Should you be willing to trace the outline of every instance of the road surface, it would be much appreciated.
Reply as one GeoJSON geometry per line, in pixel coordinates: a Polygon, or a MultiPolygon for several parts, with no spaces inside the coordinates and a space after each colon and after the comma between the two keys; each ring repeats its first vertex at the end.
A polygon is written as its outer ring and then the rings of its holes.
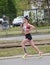
{"type": "MultiPolygon", "coordinates": [[[[41,39],[39,38],[44,39],[50,39],[50,33],[46,34],[34,34],[32,35],[33,39],[41,39]]],[[[0,40],[21,40],[25,37],[22,35],[20,36],[19,36],[7,37],[0,38],[0,40]]]]}
{"type": "Polygon", "coordinates": [[[42,58],[36,57],[28,57],[25,59],[21,58],[17,58],[7,59],[0,60],[0,65],[50,65],[50,56],[43,56],[42,58]]]}

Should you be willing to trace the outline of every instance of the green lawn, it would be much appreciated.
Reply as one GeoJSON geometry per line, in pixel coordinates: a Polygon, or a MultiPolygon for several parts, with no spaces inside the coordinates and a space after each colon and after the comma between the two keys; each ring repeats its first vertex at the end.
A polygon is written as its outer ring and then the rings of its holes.
{"type": "MultiPolygon", "coordinates": [[[[0,30],[0,36],[2,37],[3,36],[12,35],[16,35],[23,34],[20,27],[15,27],[13,28],[13,27],[6,30],[0,30]]],[[[49,28],[45,27],[37,27],[37,32],[40,33],[46,33],[50,32],[50,27],[47,27],[49,28]],[[43,28],[47,28],[46,30],[43,28]]],[[[36,30],[32,30],[31,33],[36,33],[36,30]]]]}
{"type": "MultiPolygon", "coordinates": [[[[17,49],[15,46],[14,48],[10,48],[0,49],[0,57],[7,56],[11,56],[20,54],[24,54],[23,49],[21,47],[17,47],[17,49]]],[[[43,51],[43,53],[50,53],[50,45],[40,45],[38,46],[41,51],[43,51]]],[[[36,54],[37,52],[30,46],[28,47],[26,47],[29,54],[36,54]]]]}

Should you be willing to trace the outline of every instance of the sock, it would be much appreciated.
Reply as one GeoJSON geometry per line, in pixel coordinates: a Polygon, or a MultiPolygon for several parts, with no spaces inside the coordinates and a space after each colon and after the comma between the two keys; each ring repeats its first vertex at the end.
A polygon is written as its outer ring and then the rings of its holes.
{"type": "Polygon", "coordinates": [[[25,45],[23,48],[25,53],[27,53],[25,45]]]}

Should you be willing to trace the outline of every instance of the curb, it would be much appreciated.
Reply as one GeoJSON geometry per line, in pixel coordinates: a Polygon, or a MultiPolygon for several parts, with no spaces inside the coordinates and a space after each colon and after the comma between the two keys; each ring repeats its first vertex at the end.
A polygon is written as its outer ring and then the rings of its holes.
{"type": "MultiPolygon", "coordinates": [[[[14,59],[21,58],[23,56],[21,55],[16,55],[18,56],[14,56],[4,57],[0,57],[0,60],[10,59],[14,59]]],[[[28,57],[39,57],[39,54],[34,54],[36,55],[28,55],[28,57]]],[[[42,54],[42,56],[50,56],[50,53],[44,53],[46,54],[42,54]]]]}

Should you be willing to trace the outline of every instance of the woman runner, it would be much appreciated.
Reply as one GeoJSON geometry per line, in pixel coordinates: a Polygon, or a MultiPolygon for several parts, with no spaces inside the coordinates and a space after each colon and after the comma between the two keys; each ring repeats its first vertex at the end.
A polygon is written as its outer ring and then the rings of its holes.
{"type": "Polygon", "coordinates": [[[36,45],[35,47],[35,44],[32,39],[32,37],[30,33],[31,28],[32,29],[36,29],[35,26],[32,25],[28,23],[28,16],[25,16],[23,19],[23,24],[20,25],[20,26],[22,29],[23,34],[24,32],[25,38],[21,43],[21,47],[22,46],[25,53],[23,56],[24,59],[27,55],[26,46],[25,48],[25,43],[29,42],[29,43],[41,56],[42,53],[36,45]]]}

